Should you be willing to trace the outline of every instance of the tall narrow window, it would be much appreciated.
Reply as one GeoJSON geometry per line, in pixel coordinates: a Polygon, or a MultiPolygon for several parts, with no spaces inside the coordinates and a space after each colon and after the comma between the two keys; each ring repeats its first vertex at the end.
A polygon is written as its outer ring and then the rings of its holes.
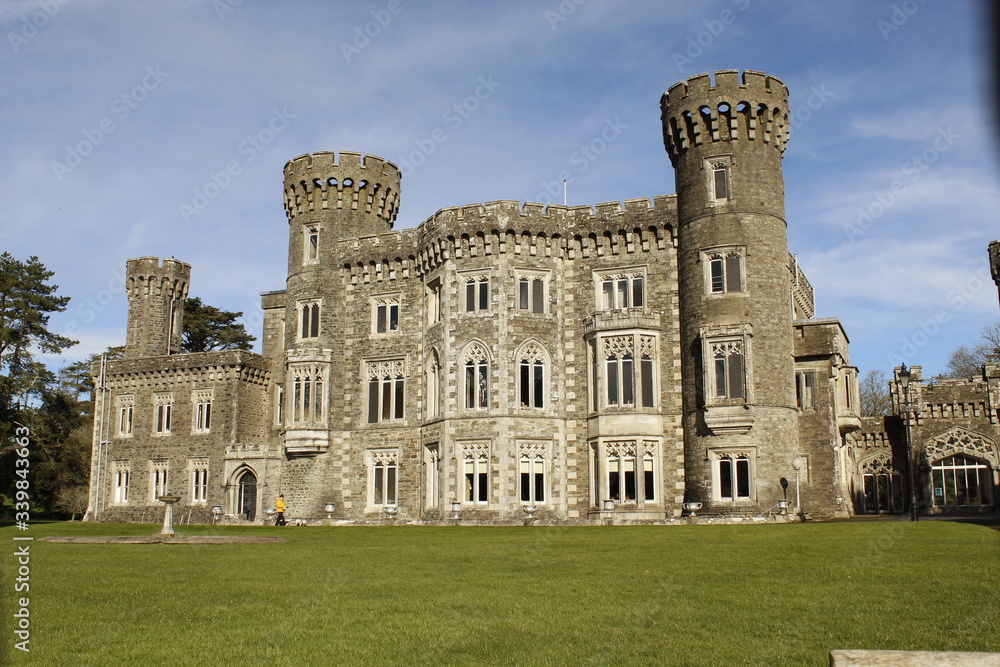
{"type": "Polygon", "coordinates": [[[126,461],[117,461],[112,464],[113,474],[113,502],[117,504],[123,504],[128,502],[129,496],[130,468],[130,464],[126,461]]]}
{"type": "Polygon", "coordinates": [[[321,304],[317,301],[308,301],[298,303],[300,314],[300,339],[314,338],[319,336],[320,328],[320,322],[321,304]]]}
{"type": "Polygon", "coordinates": [[[519,461],[519,477],[520,499],[522,503],[531,504],[542,503],[546,501],[545,484],[545,462],[542,455],[529,452],[522,452],[519,461]]]}
{"type": "Polygon", "coordinates": [[[427,306],[427,318],[428,324],[433,324],[441,321],[442,313],[442,289],[440,279],[436,279],[427,284],[426,300],[427,306]]]}
{"type": "Polygon", "coordinates": [[[707,256],[710,275],[710,290],[712,294],[743,293],[743,257],[740,251],[733,250],[725,252],[716,252],[707,256]]]}
{"type": "Polygon", "coordinates": [[[519,389],[520,407],[525,408],[542,408],[545,404],[545,377],[545,371],[544,354],[540,346],[534,343],[530,343],[524,346],[520,355],[519,372],[519,389]]]}
{"type": "Polygon", "coordinates": [[[213,392],[210,390],[200,390],[193,393],[193,414],[194,418],[193,431],[197,433],[205,433],[209,432],[211,428],[212,402],[213,392]]]}
{"type": "Polygon", "coordinates": [[[517,308],[522,311],[534,313],[546,313],[546,297],[548,274],[525,270],[518,272],[517,283],[518,288],[517,297],[517,308]]]}
{"type": "Polygon", "coordinates": [[[298,424],[310,424],[317,425],[324,422],[326,398],[325,393],[325,368],[318,365],[303,365],[292,366],[289,373],[292,384],[291,421],[298,424]]]}
{"type": "Polygon", "coordinates": [[[796,372],[796,391],[797,407],[804,409],[810,409],[815,407],[815,396],[816,374],[812,371],[806,372],[796,372]]]}
{"type": "Polygon", "coordinates": [[[441,367],[439,357],[436,350],[432,350],[427,369],[427,417],[431,418],[439,416],[441,396],[441,367]]]}
{"type": "Polygon", "coordinates": [[[611,443],[606,444],[607,498],[616,501],[626,503],[635,503],[637,499],[636,452],[634,441],[611,443]]]}
{"type": "Polygon", "coordinates": [[[306,226],[305,233],[305,245],[304,258],[306,263],[315,262],[319,260],[319,241],[320,231],[318,226],[314,225],[306,226]]]}
{"type": "Polygon", "coordinates": [[[208,480],[208,461],[205,459],[193,459],[190,464],[191,474],[191,502],[203,502],[207,500],[208,480]]]}
{"type": "Polygon", "coordinates": [[[465,308],[466,312],[489,311],[490,292],[489,276],[485,274],[468,276],[465,280],[465,308]]]}
{"type": "Polygon", "coordinates": [[[489,407],[489,361],[485,350],[481,345],[477,344],[470,347],[465,356],[465,408],[470,409],[484,409],[489,407]]]}
{"type": "Polygon", "coordinates": [[[381,450],[371,452],[372,505],[376,506],[397,505],[397,461],[398,455],[395,450],[381,450]]]}
{"type": "Polygon", "coordinates": [[[487,504],[489,500],[489,469],[488,446],[484,444],[476,444],[463,446],[464,502],[472,504],[487,504]]]}
{"type": "Polygon", "coordinates": [[[118,424],[117,432],[119,437],[127,437],[132,435],[135,399],[134,395],[120,396],[116,399],[118,405],[118,424]]]}
{"type": "Polygon", "coordinates": [[[162,435],[170,434],[171,429],[172,403],[172,396],[168,394],[158,394],[154,396],[154,433],[162,435]]]}
{"type": "Polygon", "coordinates": [[[717,200],[724,200],[729,198],[728,164],[724,162],[717,162],[712,164],[713,172],[714,198],[717,200]]]}
{"type": "Polygon", "coordinates": [[[713,386],[714,396],[719,399],[745,399],[744,382],[744,370],[742,345],[738,340],[712,343],[714,369],[713,376],[713,386]]]}
{"type": "Polygon", "coordinates": [[[368,363],[369,386],[368,391],[368,423],[373,423],[399,420],[403,419],[404,405],[404,389],[405,385],[403,360],[388,360],[368,363]]]}
{"type": "Polygon", "coordinates": [[[168,469],[169,463],[165,460],[155,460],[150,462],[150,491],[152,500],[156,500],[168,494],[168,469]]]}
{"type": "Polygon", "coordinates": [[[437,443],[433,443],[425,446],[424,462],[425,466],[425,508],[437,507],[440,503],[440,485],[441,461],[439,447],[437,443]]]}

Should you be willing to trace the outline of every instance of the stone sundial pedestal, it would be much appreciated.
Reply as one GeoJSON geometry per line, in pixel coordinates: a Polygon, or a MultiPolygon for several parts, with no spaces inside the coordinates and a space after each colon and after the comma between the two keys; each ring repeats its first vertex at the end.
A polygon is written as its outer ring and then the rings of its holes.
{"type": "Polygon", "coordinates": [[[180,496],[161,496],[157,499],[166,504],[163,526],[160,533],[162,535],[176,535],[172,525],[173,517],[173,505],[180,501],[180,496]]]}

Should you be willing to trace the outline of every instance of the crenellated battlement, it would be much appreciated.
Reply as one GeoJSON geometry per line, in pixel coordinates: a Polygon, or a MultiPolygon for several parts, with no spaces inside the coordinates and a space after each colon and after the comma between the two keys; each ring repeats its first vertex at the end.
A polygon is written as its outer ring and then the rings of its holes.
{"type": "Polygon", "coordinates": [[[299,156],[287,162],[284,168],[284,197],[286,214],[291,222],[296,216],[310,213],[347,211],[375,216],[391,228],[398,214],[401,173],[396,165],[380,157],[352,152],[320,151],[299,156]]]}
{"type": "Polygon", "coordinates": [[[184,301],[187,297],[191,269],[190,265],[172,258],[147,257],[127,259],[125,288],[129,304],[127,339],[125,353],[127,357],[160,356],[179,352],[181,348],[181,337],[184,301]]]}
{"type": "Polygon", "coordinates": [[[424,275],[451,259],[510,254],[518,256],[574,260],[595,257],[626,255],[666,249],[673,246],[676,223],[676,196],[664,195],[653,199],[641,198],[629,200],[571,207],[505,200],[441,209],[414,230],[339,241],[341,256],[353,258],[342,266],[345,283],[354,285],[400,280],[424,275]]]}
{"type": "Polygon", "coordinates": [[[746,69],[741,76],[738,70],[722,70],[715,72],[714,84],[708,73],[693,76],[672,86],[661,97],[661,116],[665,146],[671,161],[676,166],[677,158],[690,148],[712,143],[742,140],[757,141],[772,146],[783,154],[789,135],[788,106],[788,89],[779,78],[746,69]]]}

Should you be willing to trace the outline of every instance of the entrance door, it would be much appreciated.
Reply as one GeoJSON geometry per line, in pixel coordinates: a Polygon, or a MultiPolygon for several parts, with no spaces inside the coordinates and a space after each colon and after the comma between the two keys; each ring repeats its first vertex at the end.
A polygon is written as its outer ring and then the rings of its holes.
{"type": "Polygon", "coordinates": [[[250,471],[246,471],[239,479],[239,514],[243,515],[247,521],[253,521],[255,517],[257,504],[257,477],[250,471]]]}

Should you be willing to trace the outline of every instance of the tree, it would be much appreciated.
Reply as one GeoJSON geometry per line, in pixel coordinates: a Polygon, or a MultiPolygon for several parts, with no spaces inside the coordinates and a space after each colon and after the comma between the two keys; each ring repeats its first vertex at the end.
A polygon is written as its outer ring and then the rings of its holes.
{"type": "Polygon", "coordinates": [[[243,324],[235,321],[244,313],[224,311],[202,303],[199,297],[185,299],[182,340],[182,350],[187,353],[237,349],[250,350],[256,338],[247,333],[243,324]]]}
{"type": "Polygon", "coordinates": [[[58,492],[54,507],[58,510],[63,512],[70,513],[70,521],[74,521],[77,514],[83,515],[86,511],[89,501],[89,488],[85,485],[66,486],[58,492]]]}
{"type": "Polygon", "coordinates": [[[888,387],[888,377],[884,371],[876,370],[869,370],[863,377],[859,384],[861,417],[880,417],[890,414],[891,408],[891,399],[888,387]]]}
{"type": "Polygon", "coordinates": [[[51,313],[65,311],[70,297],[56,295],[57,286],[47,283],[55,272],[49,271],[34,255],[24,263],[5,251],[0,257],[0,439],[6,441],[13,422],[18,419],[30,395],[39,393],[41,385],[52,375],[32,357],[35,352],[57,354],[78,342],[49,331],[47,327],[51,313]]]}
{"type": "Polygon", "coordinates": [[[961,346],[955,349],[949,356],[947,364],[947,370],[933,379],[956,379],[967,378],[979,375],[984,363],[1000,363],[1000,322],[984,327],[981,333],[981,340],[971,347],[961,346]]]}

